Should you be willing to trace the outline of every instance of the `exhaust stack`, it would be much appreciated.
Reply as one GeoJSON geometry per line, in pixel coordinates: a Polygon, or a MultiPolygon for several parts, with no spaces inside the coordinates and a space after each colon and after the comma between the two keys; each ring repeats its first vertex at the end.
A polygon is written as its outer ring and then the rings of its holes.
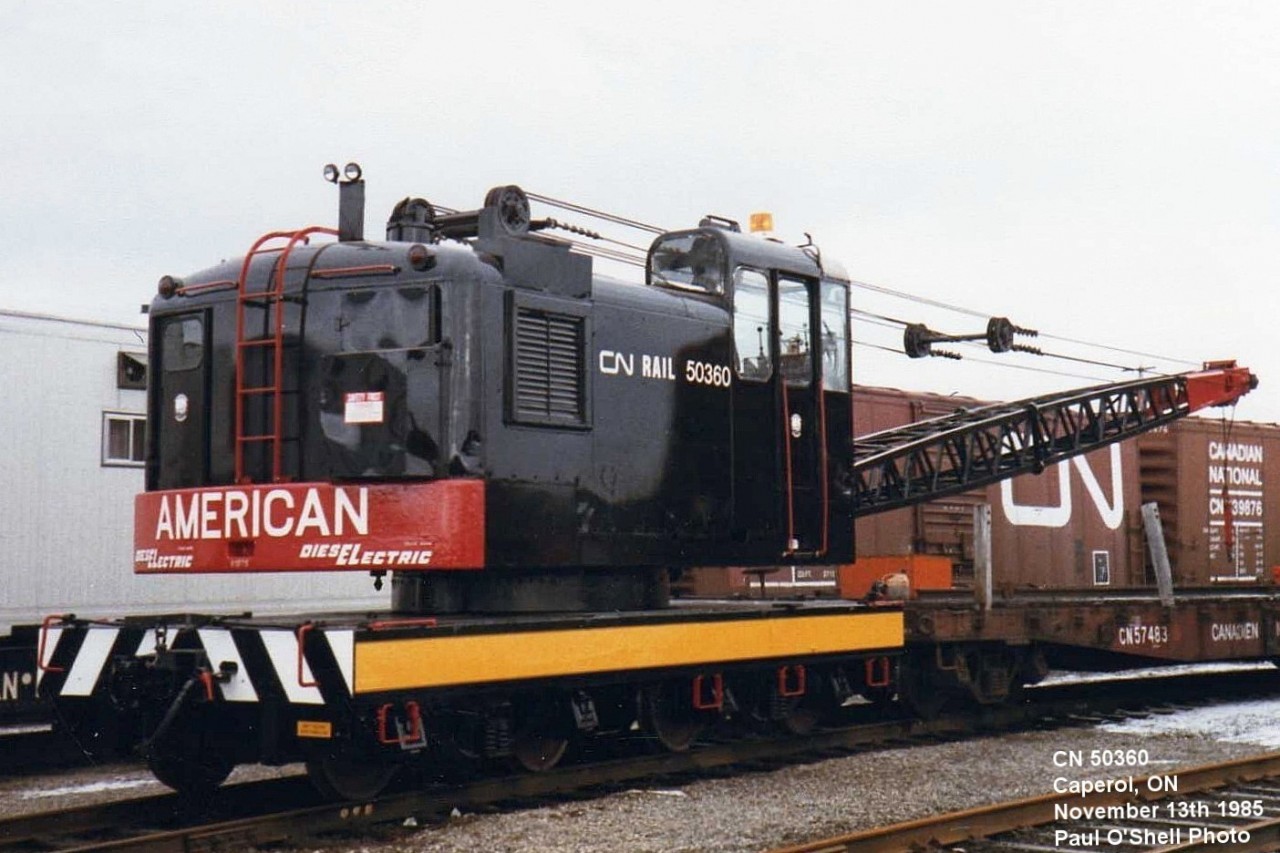
{"type": "Polygon", "coordinates": [[[340,173],[336,165],[330,163],[324,167],[324,177],[328,181],[339,185],[338,240],[344,242],[364,240],[364,226],[365,190],[361,167],[356,162],[348,162],[340,173]]]}

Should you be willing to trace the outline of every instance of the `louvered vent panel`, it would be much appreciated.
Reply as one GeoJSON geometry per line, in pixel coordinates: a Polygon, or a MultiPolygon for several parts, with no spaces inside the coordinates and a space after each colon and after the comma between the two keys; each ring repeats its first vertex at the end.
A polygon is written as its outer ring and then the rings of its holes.
{"type": "Polygon", "coordinates": [[[515,343],[515,389],[514,406],[516,416],[546,422],[585,424],[583,384],[583,318],[558,314],[520,307],[517,311],[515,343]]]}

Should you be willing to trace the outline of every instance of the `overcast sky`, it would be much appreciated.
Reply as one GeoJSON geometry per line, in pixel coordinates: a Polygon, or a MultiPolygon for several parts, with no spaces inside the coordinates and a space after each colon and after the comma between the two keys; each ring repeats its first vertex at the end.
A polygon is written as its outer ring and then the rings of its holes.
{"type": "MultiPolygon", "coordinates": [[[[0,308],[136,323],[161,274],[186,274],[240,253],[263,231],[336,221],[336,192],[320,178],[324,162],[360,161],[368,183],[368,234],[378,237],[392,204],[410,194],[458,208],[477,207],[488,187],[508,183],[676,229],[710,212],[745,220],[752,210],[771,210],[779,237],[799,241],[807,231],[858,280],[1013,320],[1051,335],[1044,349],[1124,366],[1174,370],[1205,359],[1234,357],[1257,370],[1263,386],[1241,405],[1236,417],[1280,422],[1279,266],[1280,261],[1280,4],[1268,2],[665,3],[261,3],[31,3],[0,0],[0,169],[0,308]],[[1102,344],[1146,355],[1074,345],[1061,337],[1102,344]]],[[[854,351],[858,382],[1003,399],[1131,376],[1117,368],[964,349],[966,361],[914,360],[863,345],[854,351]]],[[[855,306],[951,332],[979,331],[981,319],[858,289],[855,306]]],[[[900,332],[858,320],[854,335],[869,345],[900,346],[900,332]]]]}

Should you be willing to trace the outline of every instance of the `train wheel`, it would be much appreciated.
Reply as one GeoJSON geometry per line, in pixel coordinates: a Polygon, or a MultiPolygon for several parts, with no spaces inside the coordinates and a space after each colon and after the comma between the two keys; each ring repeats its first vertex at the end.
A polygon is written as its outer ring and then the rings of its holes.
{"type": "Polygon", "coordinates": [[[154,776],[163,784],[188,797],[204,797],[209,795],[225,781],[235,767],[235,762],[222,752],[210,749],[191,749],[189,744],[178,744],[167,742],[153,746],[147,757],[147,764],[154,776]]]}
{"type": "Polygon", "coordinates": [[[783,704],[777,717],[778,725],[787,733],[801,736],[809,734],[825,722],[829,722],[837,716],[840,706],[830,691],[823,689],[821,679],[812,688],[801,697],[782,699],[783,704]]]}
{"type": "Polygon", "coordinates": [[[568,738],[527,730],[515,734],[512,743],[512,755],[519,766],[531,772],[544,772],[556,766],[566,753],[569,743],[568,738]]]}
{"type": "Polygon", "coordinates": [[[922,719],[929,720],[935,719],[939,716],[951,697],[945,692],[930,684],[920,684],[905,680],[899,697],[914,713],[922,719]]]}
{"type": "MultiPolygon", "coordinates": [[[[833,682],[834,673],[818,668],[809,669],[803,694],[799,696],[787,697],[779,695],[778,683],[774,678],[771,693],[774,711],[773,716],[782,730],[793,735],[808,735],[822,724],[829,724],[839,718],[842,702],[833,682]]],[[[849,691],[847,683],[844,690],[849,691]]]]}
{"type": "Polygon", "coordinates": [[[514,728],[511,745],[511,754],[517,765],[530,772],[544,772],[553,768],[560,762],[568,750],[571,727],[564,703],[542,697],[516,701],[514,709],[514,728]]]}
{"type": "Polygon", "coordinates": [[[946,706],[960,697],[955,685],[955,671],[962,665],[962,659],[958,654],[953,658],[952,671],[944,672],[938,668],[939,655],[935,651],[912,652],[901,661],[898,680],[898,697],[900,702],[915,715],[925,720],[937,718],[946,706]]]}
{"type": "Polygon", "coordinates": [[[327,800],[365,801],[374,799],[390,784],[398,769],[398,765],[343,757],[325,756],[305,762],[307,773],[313,785],[327,800]]]}
{"type": "Polygon", "coordinates": [[[692,688],[688,681],[670,681],[642,688],[640,696],[641,725],[656,737],[659,743],[668,750],[674,752],[686,752],[706,727],[707,717],[692,707],[692,688]]]}
{"type": "Polygon", "coordinates": [[[821,721],[822,713],[815,702],[806,702],[802,700],[795,700],[784,710],[778,720],[779,725],[786,733],[803,736],[812,733],[821,721]]]}

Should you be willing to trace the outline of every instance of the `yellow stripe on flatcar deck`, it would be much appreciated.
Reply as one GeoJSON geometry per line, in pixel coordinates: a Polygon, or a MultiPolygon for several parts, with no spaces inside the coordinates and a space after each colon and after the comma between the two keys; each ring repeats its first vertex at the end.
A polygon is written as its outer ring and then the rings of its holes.
{"type": "Polygon", "coordinates": [[[355,646],[355,693],[363,693],[607,672],[901,648],[903,641],[903,617],[900,611],[877,612],[552,630],[508,633],[358,641],[355,646]]]}

